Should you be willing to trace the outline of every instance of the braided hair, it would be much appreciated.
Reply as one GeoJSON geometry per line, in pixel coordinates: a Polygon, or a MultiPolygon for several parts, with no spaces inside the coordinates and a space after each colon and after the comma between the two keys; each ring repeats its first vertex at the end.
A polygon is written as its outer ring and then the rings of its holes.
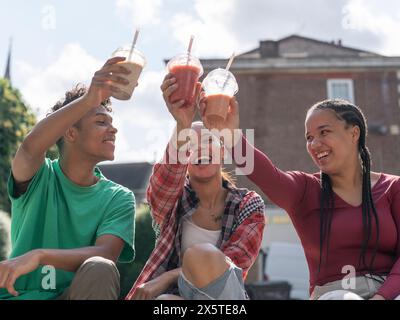
{"type": "MultiPolygon", "coordinates": [[[[379,220],[372,196],[370,175],[371,167],[371,158],[369,150],[366,145],[367,130],[366,119],[360,108],[347,101],[338,99],[326,100],[318,103],[309,109],[308,114],[316,110],[330,110],[334,112],[336,116],[340,121],[344,121],[347,128],[351,126],[358,126],[360,130],[360,135],[358,143],[358,151],[362,166],[362,208],[363,236],[359,260],[359,267],[362,265],[372,273],[374,261],[378,250],[379,242],[379,220]],[[375,245],[371,260],[367,263],[366,254],[367,256],[368,246],[372,237],[373,219],[375,223],[376,234],[375,245]]],[[[325,261],[329,251],[329,242],[331,229],[332,217],[334,209],[334,195],[330,178],[328,174],[321,172],[320,220],[320,251],[319,266],[318,270],[320,271],[323,260],[324,247],[326,247],[326,252],[325,261]]]]}

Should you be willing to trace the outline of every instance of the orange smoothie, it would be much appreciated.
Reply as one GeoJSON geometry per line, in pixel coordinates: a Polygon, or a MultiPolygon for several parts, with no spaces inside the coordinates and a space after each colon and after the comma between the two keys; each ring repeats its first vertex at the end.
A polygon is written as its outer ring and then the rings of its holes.
{"type": "Polygon", "coordinates": [[[228,95],[220,94],[214,94],[206,97],[206,103],[207,105],[205,111],[205,115],[210,123],[214,122],[223,121],[225,120],[228,112],[229,104],[230,100],[232,97],[228,95]]]}

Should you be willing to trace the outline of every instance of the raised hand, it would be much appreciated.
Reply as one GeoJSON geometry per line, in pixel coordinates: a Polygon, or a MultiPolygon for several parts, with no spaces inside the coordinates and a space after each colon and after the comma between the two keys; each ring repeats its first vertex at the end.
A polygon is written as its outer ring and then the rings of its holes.
{"type": "Polygon", "coordinates": [[[196,111],[196,105],[201,88],[201,84],[198,82],[196,85],[195,102],[191,105],[182,107],[186,101],[182,100],[172,103],[170,99],[172,93],[177,90],[178,86],[176,82],[176,78],[171,74],[167,74],[160,88],[161,88],[165,102],[169,111],[176,121],[180,128],[190,128],[196,111]]]}
{"type": "Polygon", "coordinates": [[[138,287],[133,295],[126,298],[129,300],[149,300],[154,299],[156,298],[167,290],[171,283],[169,278],[165,275],[167,274],[162,274],[162,275],[141,285],[142,286],[138,287]]]}
{"type": "Polygon", "coordinates": [[[108,60],[107,61],[102,68],[95,73],[92,79],[91,84],[83,98],[87,101],[87,103],[94,107],[98,106],[105,100],[111,96],[114,92],[116,93],[122,91],[115,85],[119,84],[126,85],[130,82],[119,75],[125,75],[130,74],[130,71],[118,63],[124,61],[126,57],[115,57],[108,60]]]}
{"type": "Polygon", "coordinates": [[[229,149],[233,147],[239,141],[241,137],[241,133],[239,130],[239,105],[235,97],[232,97],[230,100],[228,112],[225,121],[210,122],[205,115],[205,113],[207,106],[207,98],[203,91],[200,95],[199,108],[200,115],[202,119],[204,125],[207,129],[212,130],[217,130],[223,140],[224,146],[229,149]],[[225,131],[229,129],[229,134],[225,131]]]}
{"type": "Polygon", "coordinates": [[[199,105],[200,115],[204,124],[209,130],[214,129],[222,130],[227,129],[232,131],[239,128],[239,105],[235,97],[231,97],[227,116],[225,121],[211,122],[205,116],[205,111],[207,107],[207,98],[204,92],[201,92],[200,97],[199,105]]]}

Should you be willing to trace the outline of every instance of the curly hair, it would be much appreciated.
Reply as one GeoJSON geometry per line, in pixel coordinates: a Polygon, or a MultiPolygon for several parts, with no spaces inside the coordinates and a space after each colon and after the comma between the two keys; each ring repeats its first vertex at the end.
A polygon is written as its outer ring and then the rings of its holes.
{"type": "MultiPolygon", "coordinates": [[[[75,100],[81,97],[86,93],[88,89],[87,88],[84,84],[79,83],[76,85],[70,90],[65,93],[65,97],[57,102],[50,110],[46,115],[47,116],[55,112],[74,101],[75,100]]],[[[111,103],[110,99],[108,98],[101,103],[101,104],[108,112],[112,112],[111,103]]],[[[63,138],[61,137],[56,143],[57,146],[60,152],[61,152],[63,145],[63,138]]],[[[79,122],[73,125],[76,127],[79,127],[79,122]]]]}

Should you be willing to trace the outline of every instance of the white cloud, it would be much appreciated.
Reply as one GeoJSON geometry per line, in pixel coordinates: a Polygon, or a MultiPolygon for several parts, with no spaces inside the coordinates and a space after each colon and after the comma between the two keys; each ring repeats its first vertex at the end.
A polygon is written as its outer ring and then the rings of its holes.
{"type": "Polygon", "coordinates": [[[293,34],[297,34],[326,41],[341,39],[344,45],[391,55],[400,55],[400,44],[397,33],[400,28],[400,2],[396,0],[387,0],[384,5],[378,0],[341,0],[333,1],[311,0],[304,2],[296,0],[267,1],[253,0],[243,1],[237,0],[193,0],[192,11],[178,11],[172,17],[169,27],[183,50],[187,47],[188,41],[191,34],[195,34],[196,38],[194,48],[197,55],[204,57],[228,57],[232,51],[240,53],[257,47],[260,40],[269,39],[278,39],[293,34]]]}
{"type": "Polygon", "coordinates": [[[232,52],[238,49],[239,44],[235,36],[229,28],[230,24],[230,19],[235,10],[231,0],[195,0],[194,3],[195,14],[179,12],[173,16],[170,23],[170,27],[174,36],[181,44],[183,48],[187,47],[191,34],[195,35],[194,51],[197,55],[206,56],[224,56],[229,57],[232,52]]]}
{"type": "Polygon", "coordinates": [[[70,88],[75,84],[79,82],[87,83],[91,80],[91,76],[103,63],[93,57],[77,44],[66,44],[62,50],[59,56],[55,61],[43,68],[37,68],[24,61],[16,61],[17,73],[23,75],[22,78],[20,89],[26,101],[30,104],[32,108],[39,111],[39,117],[42,117],[54,103],[64,96],[65,91],[70,88]]]}
{"type": "Polygon", "coordinates": [[[400,43],[398,39],[398,31],[400,27],[400,2],[396,0],[381,1],[377,0],[337,0],[333,1],[315,0],[300,1],[296,0],[265,1],[255,0],[242,1],[237,0],[232,0],[232,5],[235,9],[226,27],[234,34],[244,51],[254,48],[258,45],[259,40],[270,39],[278,39],[293,34],[297,34],[326,41],[341,39],[344,45],[390,55],[400,55],[400,43]]]}
{"type": "Polygon", "coordinates": [[[137,122],[130,123],[127,121],[120,125],[120,129],[117,134],[115,162],[130,162],[145,161],[152,162],[161,159],[163,152],[165,149],[173,129],[173,125],[166,126],[161,123],[163,122],[158,122],[158,127],[154,128],[146,128],[138,126],[137,122]]]}
{"type": "Polygon", "coordinates": [[[117,134],[116,155],[115,161],[119,162],[138,161],[153,161],[160,158],[172,132],[174,121],[172,117],[169,113],[163,100],[160,88],[165,72],[146,71],[145,69],[139,80],[139,85],[136,89],[131,100],[126,102],[113,101],[114,109],[114,122],[119,131],[117,134]]]}
{"type": "Polygon", "coordinates": [[[163,0],[145,0],[147,1],[139,0],[117,0],[116,4],[117,12],[129,25],[140,27],[138,26],[156,25],[160,23],[160,19],[161,9],[163,4],[163,0]]]}
{"type": "Polygon", "coordinates": [[[261,40],[271,39],[276,40],[294,34],[301,35],[328,41],[339,38],[343,35],[341,26],[342,16],[342,7],[348,0],[337,0],[333,1],[313,0],[302,1],[294,0],[267,1],[253,0],[243,1],[237,0],[232,0],[230,3],[234,10],[230,12],[227,16],[222,18],[226,21],[225,28],[232,34],[234,34],[241,52],[256,48],[261,40]]]}
{"type": "Polygon", "coordinates": [[[25,61],[20,60],[15,62],[17,68],[17,72],[23,74],[25,79],[30,78],[40,73],[40,69],[32,65],[25,61]]]}
{"type": "Polygon", "coordinates": [[[397,0],[389,0],[384,2],[376,0],[350,0],[343,9],[345,26],[346,28],[362,32],[367,31],[383,39],[382,52],[389,54],[400,54],[400,44],[398,40],[398,30],[400,30],[400,2],[397,0]]]}

